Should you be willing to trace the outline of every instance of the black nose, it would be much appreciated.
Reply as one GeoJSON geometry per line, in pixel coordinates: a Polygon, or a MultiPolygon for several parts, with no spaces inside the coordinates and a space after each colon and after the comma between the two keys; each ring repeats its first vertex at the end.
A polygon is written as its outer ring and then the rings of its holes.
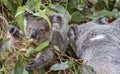
{"type": "Polygon", "coordinates": [[[37,30],[33,29],[31,32],[31,37],[30,35],[31,38],[36,39],[37,37],[37,30]]]}

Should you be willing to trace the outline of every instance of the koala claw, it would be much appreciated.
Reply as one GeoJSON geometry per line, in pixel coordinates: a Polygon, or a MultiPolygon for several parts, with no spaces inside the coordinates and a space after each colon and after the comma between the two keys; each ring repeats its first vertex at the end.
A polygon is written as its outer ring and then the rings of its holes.
{"type": "Polygon", "coordinates": [[[36,61],[35,60],[31,60],[29,64],[27,65],[25,69],[28,70],[26,71],[32,70],[36,68],[38,66],[36,61]]]}
{"type": "Polygon", "coordinates": [[[18,36],[19,35],[19,31],[16,27],[12,26],[10,26],[9,29],[9,33],[13,35],[14,36],[18,36]]]}

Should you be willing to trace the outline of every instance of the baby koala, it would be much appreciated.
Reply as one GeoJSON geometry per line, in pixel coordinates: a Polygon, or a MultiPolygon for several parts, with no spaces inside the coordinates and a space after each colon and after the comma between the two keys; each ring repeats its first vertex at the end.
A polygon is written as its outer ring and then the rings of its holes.
{"type": "Polygon", "coordinates": [[[88,66],[91,66],[95,72],[93,73],[89,73],[84,67],[83,69],[83,73],[81,74],[120,74],[120,18],[117,19],[117,20],[112,23],[108,25],[109,24],[99,24],[97,21],[99,20],[94,20],[84,24],[80,25],[81,26],[75,25],[71,26],[69,31],[69,35],[70,43],[77,56],[82,59],[83,59],[83,63],[88,66]]]}
{"type": "MultiPolygon", "coordinates": [[[[39,18],[39,19],[34,16],[30,14],[26,14],[25,16],[24,23],[24,27],[25,35],[29,37],[34,39],[33,43],[34,42],[37,45],[46,41],[49,41],[49,46],[48,46],[44,49],[38,53],[35,59],[29,62],[30,63],[26,66],[26,70],[32,70],[36,69],[40,67],[42,67],[46,65],[52,60],[54,55],[54,51],[55,51],[53,46],[55,45],[59,47],[62,50],[60,51],[65,51],[67,47],[68,43],[67,33],[66,35],[66,33],[62,31],[62,27],[64,23],[64,20],[62,15],[58,14],[52,15],[48,15],[48,19],[49,18],[52,25],[52,26],[51,30],[50,28],[47,21],[45,19],[41,18],[39,18]]],[[[18,29],[17,31],[16,28],[12,26],[12,27],[9,28],[9,32],[13,35],[17,35],[15,34],[18,33],[18,29]]]]}

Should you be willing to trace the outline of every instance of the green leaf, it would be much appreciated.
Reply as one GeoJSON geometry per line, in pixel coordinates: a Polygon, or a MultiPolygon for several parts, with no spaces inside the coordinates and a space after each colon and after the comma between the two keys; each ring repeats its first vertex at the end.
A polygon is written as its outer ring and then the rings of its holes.
{"type": "Polygon", "coordinates": [[[11,13],[14,14],[16,13],[16,7],[18,6],[14,6],[16,5],[12,2],[14,1],[8,0],[2,0],[7,9],[11,11],[9,12],[13,12],[11,13]]]}
{"type": "Polygon", "coordinates": [[[36,51],[32,48],[30,48],[26,51],[25,56],[28,57],[29,57],[31,53],[34,53],[36,51]]]}
{"type": "MultiPolygon", "coordinates": [[[[0,37],[0,45],[2,44],[3,40],[4,39],[0,37]]],[[[2,46],[0,46],[0,47],[1,47],[2,46]]]]}
{"type": "Polygon", "coordinates": [[[33,39],[29,39],[26,44],[25,48],[29,47],[32,43],[33,41],[33,39]]]}
{"type": "Polygon", "coordinates": [[[5,70],[5,68],[3,64],[2,67],[0,70],[0,72],[5,70]]]}
{"type": "Polygon", "coordinates": [[[103,0],[105,3],[108,8],[108,0],[103,0]]]}
{"type": "Polygon", "coordinates": [[[21,6],[17,8],[17,12],[15,16],[17,19],[18,25],[24,34],[24,14],[23,13],[25,12],[26,6],[21,6]]]}
{"type": "Polygon", "coordinates": [[[40,74],[45,74],[45,72],[46,72],[44,68],[43,67],[38,69],[37,68],[37,73],[40,74]]]}
{"type": "Polygon", "coordinates": [[[17,59],[14,70],[14,74],[21,74],[23,72],[23,68],[21,66],[22,64],[20,58],[18,61],[17,59]]]}
{"type": "Polygon", "coordinates": [[[56,71],[59,70],[64,70],[68,68],[69,67],[68,62],[67,60],[66,62],[64,62],[60,64],[55,64],[49,69],[52,70],[56,71]]]}
{"type": "Polygon", "coordinates": [[[23,0],[17,0],[17,1],[20,7],[23,3],[23,0]]]}
{"type": "Polygon", "coordinates": [[[26,51],[25,56],[27,57],[31,56],[29,55],[32,54],[32,53],[40,51],[47,47],[49,44],[49,42],[47,41],[42,43],[40,45],[34,49],[32,48],[30,48],[26,51]]]}
{"type": "Polygon", "coordinates": [[[51,10],[47,7],[45,7],[44,11],[43,9],[44,13],[49,14],[56,14],[56,12],[52,10],[51,10]]]}
{"type": "Polygon", "coordinates": [[[17,12],[15,16],[16,17],[19,15],[24,13],[26,8],[26,6],[20,6],[17,8],[17,12]]]}
{"type": "Polygon", "coordinates": [[[98,3],[98,0],[89,0],[90,2],[94,4],[98,3]]]}
{"type": "Polygon", "coordinates": [[[54,46],[55,50],[60,51],[59,47],[55,45],[54,46]]]}
{"type": "Polygon", "coordinates": [[[28,9],[33,10],[35,9],[33,8],[35,8],[37,4],[35,0],[27,0],[26,4],[28,8],[28,9]]]}
{"type": "Polygon", "coordinates": [[[24,11],[22,11],[18,12],[15,16],[16,17],[19,15],[24,13],[24,11]]]}
{"type": "Polygon", "coordinates": [[[112,17],[116,17],[116,15],[112,12],[107,10],[103,10],[97,14],[97,16],[101,16],[112,17]]]}
{"type": "Polygon", "coordinates": [[[117,4],[118,2],[119,4],[120,0],[116,0],[117,4]]]}
{"type": "Polygon", "coordinates": [[[50,28],[51,30],[52,26],[51,23],[47,15],[41,10],[39,10],[40,16],[42,17],[47,21],[50,28]]]}
{"type": "Polygon", "coordinates": [[[2,17],[2,14],[0,12],[0,17],[2,17]]]}
{"type": "Polygon", "coordinates": [[[40,51],[47,47],[49,44],[49,42],[48,41],[41,43],[37,48],[36,46],[35,51],[40,51]]]}
{"type": "Polygon", "coordinates": [[[103,10],[98,13],[92,14],[94,15],[87,16],[89,19],[93,19],[97,17],[105,16],[106,17],[110,17],[108,18],[112,17],[116,18],[117,16],[112,12],[107,10],[103,10]]]}
{"type": "Polygon", "coordinates": [[[78,0],[78,1],[80,4],[84,4],[85,3],[84,0],[78,0]]]}
{"type": "Polygon", "coordinates": [[[72,15],[72,19],[71,20],[77,23],[80,23],[82,18],[83,18],[83,15],[79,12],[73,12],[72,15]],[[79,20],[78,21],[78,19],[79,19],[79,20]]]}
{"type": "Polygon", "coordinates": [[[27,71],[24,69],[22,74],[29,74],[28,71],[27,71]]]}
{"type": "Polygon", "coordinates": [[[89,66],[85,66],[85,68],[89,74],[94,74],[95,72],[93,68],[94,67],[89,66]]]}

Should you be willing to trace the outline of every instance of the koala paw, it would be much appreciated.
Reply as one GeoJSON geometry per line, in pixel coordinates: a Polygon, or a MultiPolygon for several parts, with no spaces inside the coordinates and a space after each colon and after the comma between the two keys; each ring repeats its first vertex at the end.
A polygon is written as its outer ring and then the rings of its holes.
{"type": "Polygon", "coordinates": [[[17,37],[19,34],[19,29],[15,27],[10,25],[8,30],[10,34],[17,37]]]}
{"type": "Polygon", "coordinates": [[[31,60],[28,65],[27,65],[25,69],[27,70],[27,71],[36,69],[38,65],[38,64],[35,60],[31,60]]]}

